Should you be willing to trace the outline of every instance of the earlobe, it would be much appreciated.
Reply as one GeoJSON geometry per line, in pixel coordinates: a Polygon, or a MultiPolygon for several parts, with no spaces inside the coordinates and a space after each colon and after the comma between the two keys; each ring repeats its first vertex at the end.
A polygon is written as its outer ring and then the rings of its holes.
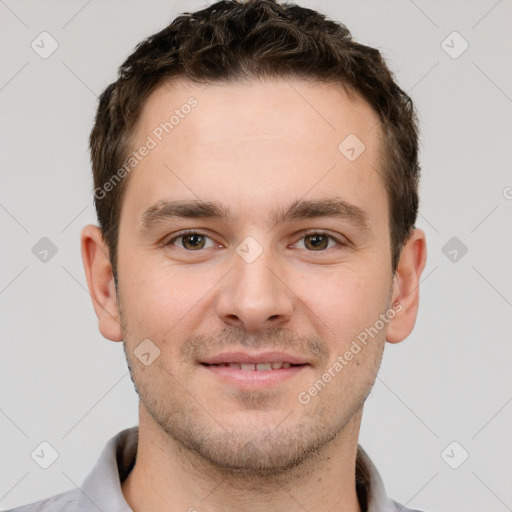
{"type": "Polygon", "coordinates": [[[419,304],[419,287],[421,276],[425,266],[427,254],[425,233],[420,229],[414,229],[411,235],[405,244],[402,249],[398,266],[394,278],[393,282],[392,305],[398,303],[398,306],[393,308],[396,312],[394,318],[390,321],[386,336],[386,340],[391,343],[397,343],[405,339],[411,332],[415,324],[417,316],[419,304]]]}
{"type": "Polygon", "coordinates": [[[92,300],[94,309],[99,321],[99,330],[104,337],[113,341],[122,341],[122,335],[117,302],[117,298],[109,256],[108,250],[99,227],[92,225],[88,225],[83,228],[81,235],[81,248],[83,263],[90,295],[92,300]]]}

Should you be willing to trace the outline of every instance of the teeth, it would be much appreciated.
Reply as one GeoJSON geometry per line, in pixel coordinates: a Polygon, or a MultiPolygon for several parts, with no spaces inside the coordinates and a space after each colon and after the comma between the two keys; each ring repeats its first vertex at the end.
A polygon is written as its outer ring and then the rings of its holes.
{"type": "Polygon", "coordinates": [[[288,362],[281,362],[277,362],[265,363],[258,363],[254,364],[248,363],[238,363],[234,362],[226,363],[219,363],[213,366],[228,367],[234,369],[245,371],[268,371],[282,369],[291,368],[292,364],[288,362]]]}
{"type": "Polygon", "coordinates": [[[272,362],[270,363],[259,363],[255,364],[239,363],[221,363],[216,366],[227,367],[244,371],[268,371],[292,367],[291,363],[285,362],[272,362]]]}

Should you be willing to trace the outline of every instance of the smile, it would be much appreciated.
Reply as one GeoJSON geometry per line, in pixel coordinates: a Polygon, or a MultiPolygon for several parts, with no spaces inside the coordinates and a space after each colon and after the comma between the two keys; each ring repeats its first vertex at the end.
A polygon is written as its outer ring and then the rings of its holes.
{"type": "Polygon", "coordinates": [[[284,362],[280,362],[262,363],[253,364],[247,363],[239,363],[235,362],[215,364],[207,365],[209,364],[203,363],[207,366],[227,367],[238,370],[247,371],[266,371],[279,370],[285,368],[289,368],[293,366],[302,366],[300,365],[295,365],[288,362],[284,362]]]}

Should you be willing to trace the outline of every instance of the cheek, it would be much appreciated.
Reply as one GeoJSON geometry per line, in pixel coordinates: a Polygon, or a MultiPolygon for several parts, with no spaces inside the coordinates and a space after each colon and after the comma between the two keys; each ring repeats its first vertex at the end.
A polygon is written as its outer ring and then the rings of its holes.
{"type": "Polygon", "coordinates": [[[198,314],[209,300],[209,291],[212,291],[222,274],[212,268],[206,269],[195,268],[192,270],[170,264],[160,257],[153,258],[147,255],[141,255],[141,257],[130,261],[126,261],[120,274],[120,282],[124,284],[121,291],[123,304],[123,315],[131,330],[149,337],[153,336],[157,339],[162,339],[173,331],[180,331],[193,318],[198,314]]]}
{"type": "Polygon", "coordinates": [[[326,339],[335,339],[342,342],[356,335],[368,325],[373,324],[381,312],[385,309],[388,290],[384,285],[387,281],[382,275],[378,276],[376,270],[368,267],[363,269],[358,266],[347,264],[348,265],[329,269],[321,275],[317,272],[313,274],[302,273],[295,278],[297,288],[293,288],[301,300],[307,307],[305,312],[317,323],[316,327],[326,339]]]}

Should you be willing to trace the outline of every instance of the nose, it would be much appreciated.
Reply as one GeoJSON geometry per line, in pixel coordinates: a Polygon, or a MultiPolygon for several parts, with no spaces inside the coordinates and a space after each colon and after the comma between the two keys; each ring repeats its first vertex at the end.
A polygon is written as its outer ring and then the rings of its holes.
{"type": "Polygon", "coordinates": [[[237,254],[234,254],[234,265],[219,293],[217,304],[217,314],[224,323],[234,327],[242,328],[249,332],[253,332],[284,325],[290,321],[294,306],[294,295],[288,284],[285,277],[271,257],[267,255],[269,251],[264,251],[262,255],[255,260],[249,263],[237,254]]]}

